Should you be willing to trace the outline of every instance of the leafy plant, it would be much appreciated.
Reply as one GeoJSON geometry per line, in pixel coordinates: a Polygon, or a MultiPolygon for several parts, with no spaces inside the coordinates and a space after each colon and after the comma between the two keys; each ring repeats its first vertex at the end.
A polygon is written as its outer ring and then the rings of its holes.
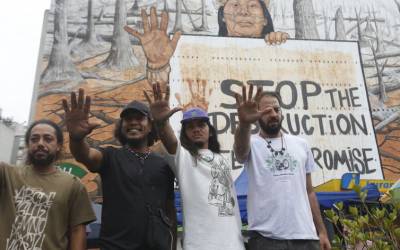
{"type": "Polygon", "coordinates": [[[327,218],[335,227],[337,233],[334,237],[332,244],[332,249],[348,249],[395,250],[400,249],[400,219],[399,215],[400,209],[400,203],[385,204],[385,205],[379,203],[371,205],[366,203],[367,191],[361,191],[360,187],[353,188],[358,194],[361,200],[360,204],[354,205],[344,206],[343,202],[336,203],[332,209],[323,211],[327,218]]]}

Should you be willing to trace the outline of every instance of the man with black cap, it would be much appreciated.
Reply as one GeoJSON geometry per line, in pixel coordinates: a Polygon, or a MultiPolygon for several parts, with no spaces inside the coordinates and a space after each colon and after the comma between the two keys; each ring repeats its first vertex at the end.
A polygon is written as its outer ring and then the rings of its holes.
{"type": "Polygon", "coordinates": [[[220,145],[217,139],[216,129],[211,125],[207,112],[197,107],[186,110],[181,121],[182,126],[179,141],[176,137],[169,123],[169,117],[181,109],[175,108],[171,110],[169,106],[169,86],[167,85],[165,97],[162,93],[160,83],[153,86],[154,101],[144,92],[150,106],[151,112],[161,140],[167,151],[171,155],[167,156],[172,163],[170,164],[178,180],[180,189],[183,209],[183,218],[184,234],[183,249],[188,250],[244,250],[241,232],[241,224],[236,193],[231,175],[231,169],[228,163],[220,153],[220,145]]]}
{"type": "Polygon", "coordinates": [[[174,240],[176,233],[176,218],[173,187],[174,183],[174,176],[167,163],[161,156],[150,151],[149,147],[153,144],[156,137],[152,124],[152,119],[148,108],[144,103],[133,101],[124,107],[115,128],[115,136],[122,146],[121,148],[110,147],[94,149],[89,146],[85,139],[97,125],[89,122],[90,96],[84,97],[84,91],[80,88],[78,99],[73,91],[71,95],[71,108],[66,99],[62,100],[65,113],[66,124],[70,138],[70,150],[76,160],[84,164],[90,171],[99,173],[102,180],[103,199],[102,220],[100,239],[101,249],[153,250],[175,249],[174,240]]]}

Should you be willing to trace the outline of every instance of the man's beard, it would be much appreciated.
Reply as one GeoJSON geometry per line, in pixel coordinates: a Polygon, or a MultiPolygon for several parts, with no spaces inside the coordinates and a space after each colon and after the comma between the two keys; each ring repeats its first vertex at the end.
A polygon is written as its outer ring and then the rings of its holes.
{"type": "Polygon", "coordinates": [[[202,149],[204,147],[205,143],[206,142],[197,141],[199,142],[193,142],[193,143],[198,149],[202,149]]]}
{"type": "Polygon", "coordinates": [[[267,135],[271,135],[273,136],[277,135],[280,131],[281,130],[282,120],[281,120],[276,124],[278,125],[270,125],[266,123],[260,119],[259,120],[260,127],[267,135]]]}
{"type": "Polygon", "coordinates": [[[35,154],[29,153],[27,157],[28,157],[28,163],[29,163],[34,166],[41,167],[46,167],[51,165],[56,159],[56,155],[54,154],[48,154],[47,157],[39,159],[35,158],[34,155],[35,154]]]}

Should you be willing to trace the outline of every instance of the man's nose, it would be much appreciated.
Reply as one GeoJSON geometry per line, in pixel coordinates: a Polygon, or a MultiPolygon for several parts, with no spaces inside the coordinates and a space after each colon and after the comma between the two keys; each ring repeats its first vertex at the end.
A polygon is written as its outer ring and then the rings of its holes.
{"type": "Polygon", "coordinates": [[[196,126],[194,127],[193,128],[193,132],[198,132],[202,129],[201,128],[200,126],[196,126]]]}
{"type": "Polygon", "coordinates": [[[45,142],[44,138],[39,138],[39,141],[38,139],[37,143],[39,146],[43,146],[45,143],[45,142]]]}

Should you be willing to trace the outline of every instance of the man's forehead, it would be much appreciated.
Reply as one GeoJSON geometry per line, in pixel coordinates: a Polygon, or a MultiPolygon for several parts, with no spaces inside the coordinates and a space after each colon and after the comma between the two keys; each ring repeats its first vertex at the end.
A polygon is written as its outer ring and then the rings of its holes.
{"type": "Polygon", "coordinates": [[[201,125],[207,122],[203,119],[193,119],[186,122],[188,123],[186,124],[191,125],[201,125]]]}
{"type": "Polygon", "coordinates": [[[52,126],[45,124],[39,124],[32,128],[31,132],[31,136],[34,135],[50,135],[55,136],[56,132],[54,128],[52,126]]]}
{"type": "Polygon", "coordinates": [[[261,104],[265,104],[270,105],[279,106],[279,102],[277,98],[278,97],[272,96],[264,96],[260,99],[259,103],[261,104]]]}

